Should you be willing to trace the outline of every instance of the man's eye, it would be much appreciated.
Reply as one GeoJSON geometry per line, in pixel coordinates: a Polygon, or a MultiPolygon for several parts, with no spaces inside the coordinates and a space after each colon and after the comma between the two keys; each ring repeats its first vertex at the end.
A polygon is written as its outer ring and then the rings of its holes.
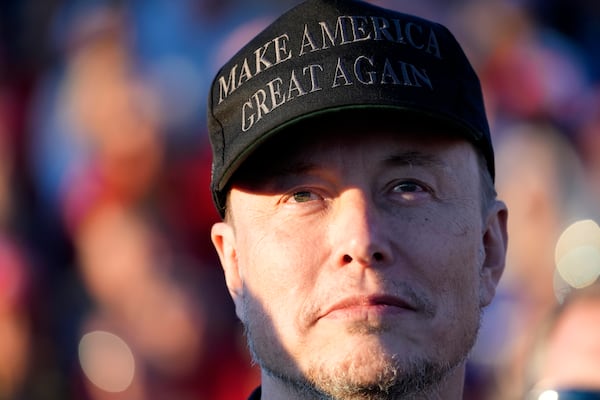
{"type": "Polygon", "coordinates": [[[300,203],[306,202],[317,199],[317,195],[309,191],[299,191],[294,193],[293,193],[291,197],[295,202],[300,203]]]}
{"type": "Polygon", "coordinates": [[[412,202],[416,201],[420,199],[424,199],[429,193],[428,188],[424,185],[417,182],[409,181],[404,181],[393,186],[392,192],[396,194],[404,201],[408,201],[412,202]]]}
{"type": "Polygon", "coordinates": [[[395,192],[402,193],[410,193],[421,192],[425,191],[425,190],[422,185],[417,184],[419,183],[411,182],[403,182],[393,187],[393,191],[395,192]]]}

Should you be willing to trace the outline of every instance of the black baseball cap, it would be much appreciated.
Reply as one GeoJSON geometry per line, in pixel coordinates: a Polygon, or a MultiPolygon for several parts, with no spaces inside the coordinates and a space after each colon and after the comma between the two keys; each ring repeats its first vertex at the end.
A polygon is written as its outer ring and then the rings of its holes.
{"type": "Polygon", "coordinates": [[[463,134],[485,157],[490,174],[494,179],[494,154],[479,79],[460,46],[450,31],[440,24],[418,17],[386,9],[358,0],[306,0],[280,17],[254,38],[224,65],[213,80],[208,109],[209,133],[213,154],[211,188],[216,206],[223,217],[229,180],[244,161],[269,138],[286,131],[286,127],[309,118],[343,110],[389,110],[398,114],[398,120],[408,113],[447,124],[463,134]]]}

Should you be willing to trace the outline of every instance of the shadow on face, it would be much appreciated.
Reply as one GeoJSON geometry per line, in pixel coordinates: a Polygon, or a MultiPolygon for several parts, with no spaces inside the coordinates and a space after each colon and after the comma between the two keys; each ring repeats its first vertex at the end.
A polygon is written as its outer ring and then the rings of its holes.
{"type": "Polygon", "coordinates": [[[354,110],[332,111],[297,122],[274,133],[264,139],[264,143],[246,159],[230,180],[229,189],[233,183],[240,188],[255,189],[259,184],[273,175],[285,170],[291,158],[302,151],[316,151],[320,149],[327,149],[333,142],[341,137],[348,143],[358,143],[375,132],[396,132],[399,137],[411,139],[425,138],[429,141],[434,142],[439,140],[460,139],[465,137],[464,128],[436,119],[400,111],[383,109],[384,110],[354,110]]]}

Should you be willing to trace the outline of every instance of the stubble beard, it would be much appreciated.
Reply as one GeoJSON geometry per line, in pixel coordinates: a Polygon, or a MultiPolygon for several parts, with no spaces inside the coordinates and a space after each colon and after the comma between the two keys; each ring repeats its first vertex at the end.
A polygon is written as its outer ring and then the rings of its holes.
{"type": "MultiPolygon", "coordinates": [[[[251,326],[244,324],[249,349],[254,361],[258,364],[263,372],[278,380],[302,398],[325,400],[413,400],[430,398],[437,392],[440,384],[460,365],[464,363],[475,342],[479,328],[479,324],[465,334],[461,347],[450,360],[438,360],[422,358],[416,358],[400,361],[397,356],[386,356],[379,353],[367,354],[360,359],[346,362],[334,368],[327,364],[311,367],[305,374],[293,373],[293,367],[288,366],[294,361],[288,361],[289,355],[277,354],[274,350],[275,343],[259,340],[251,326]],[[367,366],[378,370],[374,377],[367,379],[361,379],[367,366]]],[[[386,327],[374,327],[366,325],[352,327],[354,334],[372,334],[386,327]]]]}

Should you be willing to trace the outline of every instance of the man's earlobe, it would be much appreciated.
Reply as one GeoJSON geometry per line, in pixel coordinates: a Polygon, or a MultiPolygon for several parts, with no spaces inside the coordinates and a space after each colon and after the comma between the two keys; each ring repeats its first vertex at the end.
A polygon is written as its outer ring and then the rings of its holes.
{"type": "Polygon", "coordinates": [[[244,322],[243,313],[243,278],[238,261],[235,237],[235,234],[232,226],[225,222],[219,222],[214,224],[211,230],[211,239],[219,257],[224,273],[227,287],[235,305],[237,316],[244,322]]]}
{"type": "Polygon", "coordinates": [[[501,201],[496,201],[491,208],[486,221],[485,230],[483,236],[484,258],[480,273],[481,284],[480,291],[480,306],[487,306],[492,300],[496,292],[496,288],[503,273],[505,267],[507,246],[508,242],[507,228],[508,212],[506,205],[501,201]]]}

